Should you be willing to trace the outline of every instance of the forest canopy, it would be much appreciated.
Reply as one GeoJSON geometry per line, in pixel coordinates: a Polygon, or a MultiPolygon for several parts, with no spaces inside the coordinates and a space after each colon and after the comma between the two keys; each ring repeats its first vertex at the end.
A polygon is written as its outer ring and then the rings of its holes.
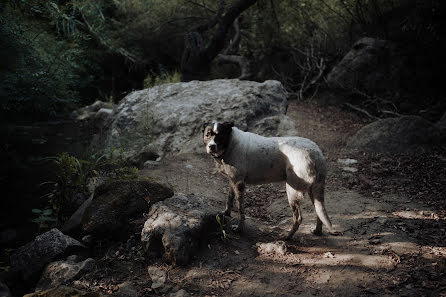
{"type": "Polygon", "coordinates": [[[10,0],[0,6],[1,23],[0,34],[0,93],[2,118],[45,118],[97,100],[116,102],[131,91],[166,81],[178,80],[178,73],[184,70],[184,52],[188,49],[187,36],[198,36],[198,46],[207,53],[209,62],[199,79],[244,77],[251,80],[279,79],[291,92],[310,91],[309,81],[316,78],[321,80],[330,68],[339,61],[357,39],[366,36],[394,41],[406,46],[408,54],[429,56],[432,61],[439,58],[444,48],[440,42],[443,32],[440,1],[390,0],[238,0],[229,1],[200,0],[76,0],[68,1],[10,0]],[[231,27],[224,27],[225,18],[231,21],[231,27]],[[219,50],[213,55],[208,54],[213,46],[219,50]],[[232,19],[228,17],[234,11],[238,12],[232,19]],[[244,74],[242,65],[248,67],[244,74]]]}

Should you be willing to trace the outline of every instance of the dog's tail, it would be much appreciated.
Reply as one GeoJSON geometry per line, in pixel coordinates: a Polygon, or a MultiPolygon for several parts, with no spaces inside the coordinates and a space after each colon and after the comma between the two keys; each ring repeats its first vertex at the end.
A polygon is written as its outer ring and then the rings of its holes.
{"type": "Polygon", "coordinates": [[[315,184],[310,188],[309,195],[312,202],[314,206],[318,221],[315,232],[320,234],[321,230],[321,223],[327,228],[330,234],[336,235],[340,234],[334,229],[326,211],[324,200],[324,182],[320,182],[315,184]]]}

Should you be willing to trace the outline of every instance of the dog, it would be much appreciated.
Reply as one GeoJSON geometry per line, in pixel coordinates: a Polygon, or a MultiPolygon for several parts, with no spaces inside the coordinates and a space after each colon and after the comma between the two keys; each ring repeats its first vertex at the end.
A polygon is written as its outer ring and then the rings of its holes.
{"type": "Polygon", "coordinates": [[[293,226],[286,234],[282,235],[282,239],[290,239],[298,229],[302,219],[302,214],[300,205],[306,192],[308,193],[316,212],[317,218],[316,226],[313,232],[317,235],[322,234],[322,223],[332,235],[337,235],[327,214],[324,203],[324,193],[326,173],[325,159],[319,147],[311,140],[299,137],[265,137],[252,133],[242,131],[235,127],[233,122],[217,122],[209,125],[204,123],[202,131],[206,152],[212,156],[218,168],[229,180],[229,193],[225,210],[223,215],[230,216],[234,201],[234,197],[238,201],[240,218],[238,226],[239,231],[243,231],[245,218],[243,202],[243,195],[246,184],[259,184],[286,181],[286,191],[289,204],[293,213],[293,226]]]}

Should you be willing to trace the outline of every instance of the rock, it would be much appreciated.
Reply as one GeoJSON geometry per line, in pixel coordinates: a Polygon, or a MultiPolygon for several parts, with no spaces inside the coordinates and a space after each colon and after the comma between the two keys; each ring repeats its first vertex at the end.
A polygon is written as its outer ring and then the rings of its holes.
{"type": "Polygon", "coordinates": [[[144,168],[147,169],[152,169],[157,168],[160,164],[160,162],[159,161],[155,161],[149,160],[145,162],[144,163],[144,168]]]}
{"type": "Polygon", "coordinates": [[[78,241],[70,237],[65,235],[57,229],[53,229],[38,236],[32,241],[21,247],[10,256],[12,270],[20,273],[23,280],[27,281],[37,277],[41,270],[49,263],[68,254],[72,254],[85,249],[85,246],[78,241]]]}
{"type": "Polygon", "coordinates": [[[330,72],[327,77],[328,85],[333,88],[338,88],[351,90],[356,89],[370,93],[384,91],[397,86],[399,82],[398,76],[401,66],[401,60],[394,53],[393,46],[388,41],[365,37],[357,41],[349,52],[344,57],[330,72]]]}
{"type": "Polygon", "coordinates": [[[337,162],[343,165],[349,165],[356,164],[358,161],[354,159],[346,158],[348,159],[337,159],[337,162]]]}
{"type": "Polygon", "coordinates": [[[341,169],[346,172],[354,173],[358,171],[358,169],[353,167],[346,166],[341,169]]]}
{"type": "Polygon", "coordinates": [[[287,107],[287,94],[280,82],[271,80],[260,83],[250,81],[230,80],[221,79],[209,81],[193,81],[186,83],[177,83],[160,85],[152,88],[134,92],[125,97],[116,108],[107,141],[108,147],[123,147],[126,151],[126,156],[131,157],[143,149],[150,150],[161,156],[169,152],[203,152],[201,131],[203,123],[218,120],[234,121],[240,129],[247,131],[263,130],[265,136],[282,135],[296,135],[294,124],[285,114],[287,107]]]}
{"type": "Polygon", "coordinates": [[[150,205],[154,203],[165,199],[173,195],[172,189],[155,182],[144,180],[127,181],[123,180],[116,180],[107,182],[97,188],[90,204],[86,209],[82,219],[82,231],[87,234],[95,235],[95,237],[106,236],[118,237],[126,234],[129,219],[139,214],[141,215],[149,210],[150,205]]]}
{"type": "Polygon", "coordinates": [[[117,292],[112,294],[112,296],[121,297],[134,297],[138,296],[138,292],[136,287],[129,281],[125,281],[125,282],[118,285],[119,289],[117,292]]]}
{"type": "Polygon", "coordinates": [[[77,209],[65,223],[61,228],[62,232],[69,234],[76,233],[80,229],[82,218],[88,206],[90,205],[93,198],[93,194],[88,199],[83,202],[81,206],[77,209]]]}
{"type": "Polygon", "coordinates": [[[275,241],[277,242],[266,243],[262,243],[260,242],[256,243],[258,253],[261,254],[270,254],[285,255],[287,251],[287,247],[284,241],[275,241]]]}
{"type": "Polygon", "coordinates": [[[73,288],[66,286],[62,285],[55,288],[51,288],[47,290],[24,295],[24,297],[102,297],[107,295],[104,295],[99,292],[88,292],[73,288]]]}
{"type": "Polygon", "coordinates": [[[0,279],[0,297],[10,297],[12,296],[10,291],[7,285],[0,279]]]}
{"type": "Polygon", "coordinates": [[[41,278],[36,287],[36,291],[42,291],[59,285],[68,284],[73,281],[79,279],[83,275],[93,269],[95,264],[95,259],[89,258],[83,261],[77,261],[76,257],[70,257],[63,261],[57,261],[49,264],[44,270],[42,274],[41,278]]]}
{"type": "Polygon", "coordinates": [[[204,239],[209,232],[216,230],[216,216],[219,212],[207,202],[205,198],[193,195],[186,195],[180,194],[153,205],[148,215],[148,218],[141,233],[141,239],[145,252],[150,255],[162,253],[164,260],[175,264],[184,265],[188,263],[193,252],[195,252],[200,244],[200,240],[204,239]]]}
{"type": "Polygon", "coordinates": [[[90,246],[93,242],[93,236],[91,235],[87,235],[83,236],[81,240],[85,245],[90,246]]]}
{"type": "Polygon", "coordinates": [[[84,109],[90,112],[97,112],[110,106],[111,104],[98,100],[92,104],[84,107],[84,109]]]}
{"type": "Polygon", "coordinates": [[[151,289],[157,289],[162,288],[165,284],[167,279],[167,275],[166,271],[158,267],[154,266],[149,266],[148,269],[148,273],[152,281],[151,289]]]}
{"type": "Polygon", "coordinates": [[[188,297],[189,295],[189,293],[183,289],[178,290],[177,292],[169,294],[169,297],[188,297]]]}
{"type": "Polygon", "coordinates": [[[347,148],[351,149],[362,150],[380,153],[410,153],[427,151],[441,144],[441,132],[437,127],[426,120],[418,116],[402,116],[404,117],[382,119],[374,122],[362,128],[348,141],[347,148]]]}

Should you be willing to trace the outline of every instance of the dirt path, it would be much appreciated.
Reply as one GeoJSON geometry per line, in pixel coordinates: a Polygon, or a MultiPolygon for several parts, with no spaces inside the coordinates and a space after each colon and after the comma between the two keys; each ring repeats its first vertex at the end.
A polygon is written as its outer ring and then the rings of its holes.
{"type": "MultiPolygon", "coordinates": [[[[446,222],[440,210],[405,194],[397,187],[387,190],[382,185],[386,180],[403,183],[404,179],[393,179],[391,174],[384,175],[387,169],[368,160],[366,156],[342,151],[347,139],[366,123],[363,119],[334,107],[321,108],[312,103],[290,102],[288,113],[295,121],[298,131],[302,136],[310,138],[319,144],[327,157],[329,170],[326,194],[327,210],[336,228],[342,231],[341,236],[314,236],[311,231],[315,224],[315,214],[308,198],[303,205],[303,223],[292,239],[285,243],[286,253],[272,253],[258,252],[257,243],[274,243],[278,238],[279,234],[291,226],[291,213],[285,195],[284,184],[248,186],[246,192],[247,231],[241,236],[235,235],[224,243],[218,239],[212,240],[208,246],[201,250],[188,267],[174,267],[158,262],[151,263],[168,272],[168,281],[162,289],[156,290],[151,289],[145,272],[146,266],[139,265],[140,275],[133,278],[142,296],[166,295],[184,288],[192,296],[430,296],[446,296],[446,222]],[[345,171],[337,159],[346,157],[358,159],[358,164],[351,165],[359,172],[345,171]]],[[[190,154],[167,158],[159,166],[140,172],[145,176],[171,184],[176,192],[193,193],[209,197],[211,202],[223,209],[226,195],[226,181],[214,168],[213,160],[207,156],[190,154]]]]}

